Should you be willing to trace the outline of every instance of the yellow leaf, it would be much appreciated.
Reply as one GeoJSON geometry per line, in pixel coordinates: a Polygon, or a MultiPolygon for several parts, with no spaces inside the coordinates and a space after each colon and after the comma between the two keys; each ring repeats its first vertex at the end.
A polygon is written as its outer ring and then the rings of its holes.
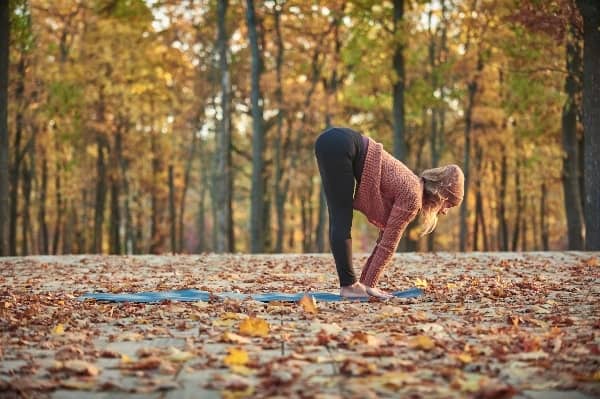
{"type": "Polygon", "coordinates": [[[435,346],[435,344],[433,340],[427,336],[423,335],[418,335],[411,340],[410,345],[412,348],[425,350],[426,351],[433,349],[435,346]]]}
{"type": "Polygon", "coordinates": [[[228,355],[224,359],[224,363],[228,366],[232,366],[236,365],[239,366],[243,366],[248,363],[249,359],[248,353],[244,349],[232,347],[228,349],[228,355]]]}
{"type": "Polygon", "coordinates": [[[450,290],[457,288],[457,285],[454,283],[447,283],[447,287],[449,291],[450,290]]]}
{"type": "Polygon", "coordinates": [[[234,364],[229,366],[230,371],[237,374],[247,376],[254,375],[255,371],[249,368],[244,365],[240,365],[234,364]]]}
{"type": "Polygon", "coordinates": [[[218,319],[212,321],[213,326],[229,327],[235,325],[237,321],[238,320],[242,318],[242,315],[241,315],[237,313],[230,312],[226,312],[218,319]]]}
{"type": "Polygon", "coordinates": [[[455,357],[464,364],[467,364],[472,362],[472,356],[469,354],[464,352],[460,354],[455,357]]]}
{"type": "Polygon", "coordinates": [[[239,330],[240,334],[250,336],[261,336],[263,337],[268,336],[270,328],[268,323],[266,320],[256,317],[249,317],[241,322],[239,326],[239,330]]]}
{"type": "Polygon", "coordinates": [[[592,379],[595,381],[600,381],[600,370],[596,371],[592,376],[592,379]]]}
{"type": "Polygon", "coordinates": [[[318,311],[316,303],[314,297],[306,294],[300,299],[299,304],[302,306],[305,313],[315,314],[319,312],[318,311]]]}
{"type": "Polygon", "coordinates": [[[121,357],[121,362],[127,364],[127,363],[131,363],[134,361],[128,355],[124,354],[122,354],[121,357]]]}
{"type": "Polygon", "coordinates": [[[426,280],[424,279],[416,278],[414,283],[416,287],[423,288],[427,288],[428,286],[428,284],[426,280]]]}
{"type": "Polygon", "coordinates": [[[58,323],[52,330],[52,334],[55,335],[63,335],[64,333],[64,326],[62,323],[58,323]]]}
{"type": "Polygon", "coordinates": [[[242,390],[223,390],[220,392],[223,399],[239,399],[246,398],[253,395],[254,393],[254,388],[253,386],[249,386],[242,390]]]}

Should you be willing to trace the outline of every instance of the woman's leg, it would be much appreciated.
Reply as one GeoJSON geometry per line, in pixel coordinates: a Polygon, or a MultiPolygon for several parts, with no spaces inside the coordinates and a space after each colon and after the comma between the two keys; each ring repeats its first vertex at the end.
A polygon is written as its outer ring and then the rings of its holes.
{"type": "Polygon", "coordinates": [[[333,128],[321,134],[315,142],[315,152],[328,206],[330,232],[329,230],[330,244],[341,286],[351,285],[357,281],[352,265],[351,252],[351,230],[353,214],[353,201],[355,180],[353,169],[353,160],[358,155],[356,146],[350,135],[344,131],[333,128]]]}

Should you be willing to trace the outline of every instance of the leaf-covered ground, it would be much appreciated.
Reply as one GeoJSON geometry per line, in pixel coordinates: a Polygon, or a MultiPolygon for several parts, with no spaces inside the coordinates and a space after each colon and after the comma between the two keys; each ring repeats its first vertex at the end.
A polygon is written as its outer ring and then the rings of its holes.
{"type": "MultiPolygon", "coordinates": [[[[437,397],[452,398],[592,398],[600,396],[600,254],[568,253],[486,254],[397,254],[395,264],[387,269],[379,286],[390,291],[423,286],[426,295],[415,299],[393,299],[385,301],[326,303],[268,303],[214,299],[210,302],[143,304],[118,304],[76,300],[82,293],[96,290],[112,292],[193,288],[214,292],[237,291],[246,293],[320,291],[339,292],[331,255],[220,255],[120,257],[86,256],[7,258],[0,262],[0,397],[106,398],[251,397],[315,398],[437,397]]],[[[367,255],[355,256],[356,265],[362,265],[367,255]]]]}

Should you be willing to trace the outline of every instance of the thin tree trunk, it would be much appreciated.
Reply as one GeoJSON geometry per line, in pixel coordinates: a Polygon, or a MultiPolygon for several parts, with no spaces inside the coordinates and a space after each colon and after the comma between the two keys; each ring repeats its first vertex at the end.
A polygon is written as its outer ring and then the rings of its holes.
{"type": "Polygon", "coordinates": [[[39,204],[38,221],[40,232],[40,237],[39,241],[40,245],[39,252],[42,254],[48,254],[49,247],[48,228],[46,218],[46,205],[47,191],[48,169],[48,164],[45,152],[42,156],[42,171],[40,193],[39,200],[39,204]]]}
{"type": "Polygon", "coordinates": [[[21,246],[21,255],[25,256],[29,254],[29,234],[31,223],[31,196],[32,180],[33,174],[31,164],[29,165],[25,162],[23,166],[22,173],[23,188],[22,192],[24,204],[23,203],[21,232],[22,237],[21,246]]]}
{"type": "Polygon", "coordinates": [[[7,121],[8,113],[8,95],[9,63],[10,23],[9,1],[2,1],[0,4],[0,256],[5,256],[9,254],[9,171],[8,150],[9,146],[8,135],[8,125],[7,121]]]}
{"type": "Polygon", "coordinates": [[[275,40],[277,44],[276,65],[276,83],[275,96],[278,109],[276,129],[276,134],[274,146],[275,151],[274,158],[275,177],[274,180],[274,188],[277,229],[275,244],[275,253],[281,253],[283,249],[284,229],[284,214],[285,194],[282,190],[283,165],[282,152],[283,129],[284,113],[284,100],[282,77],[282,71],[284,55],[284,48],[280,24],[282,5],[276,3],[274,10],[275,40]]]}
{"type": "Polygon", "coordinates": [[[401,161],[407,162],[407,146],[405,134],[405,106],[404,102],[405,80],[404,44],[400,37],[405,37],[401,33],[404,29],[403,25],[404,21],[404,0],[394,0],[393,20],[394,38],[395,48],[394,46],[393,65],[394,70],[397,79],[393,86],[393,119],[394,141],[394,156],[401,161]]]}
{"type": "Polygon", "coordinates": [[[517,159],[515,171],[515,202],[516,212],[515,221],[512,240],[512,246],[511,251],[516,251],[517,250],[521,228],[523,206],[522,193],[520,169],[520,163],[517,159]]]}
{"type": "Polygon", "coordinates": [[[226,29],[226,16],[228,5],[228,0],[217,0],[217,52],[219,56],[219,69],[221,73],[221,119],[217,136],[217,147],[215,153],[215,201],[212,205],[216,207],[215,231],[216,235],[215,250],[218,253],[233,251],[232,200],[231,140],[231,125],[230,96],[231,85],[228,58],[228,35],[226,29]]]}
{"type": "Polygon", "coordinates": [[[98,254],[102,253],[103,233],[104,213],[106,198],[106,166],[103,139],[98,131],[96,134],[97,156],[96,166],[97,170],[96,191],[94,211],[94,231],[92,252],[98,254]]]}
{"type": "Polygon", "coordinates": [[[168,175],[169,197],[169,215],[170,237],[170,248],[172,253],[177,253],[177,247],[176,226],[177,222],[175,206],[175,198],[174,175],[174,168],[172,164],[169,164],[168,169],[168,175]]]}
{"type": "Polygon", "coordinates": [[[196,155],[196,148],[198,139],[195,130],[192,135],[192,139],[190,145],[189,155],[186,164],[184,174],[183,185],[179,205],[178,234],[178,241],[177,252],[182,253],[184,249],[185,236],[184,235],[184,227],[185,225],[184,220],[186,200],[193,163],[196,155]]]}
{"type": "Polygon", "coordinates": [[[10,190],[10,215],[9,238],[9,252],[11,256],[16,256],[17,238],[17,228],[19,193],[19,181],[21,176],[20,167],[23,156],[22,155],[21,142],[23,130],[23,120],[25,80],[25,56],[22,50],[17,68],[17,75],[15,93],[15,100],[17,107],[15,122],[15,136],[13,152],[14,154],[13,164],[10,169],[11,173],[10,190]]]}
{"type": "Polygon", "coordinates": [[[54,231],[52,243],[52,253],[56,255],[58,253],[58,249],[60,238],[61,233],[62,221],[64,211],[64,207],[62,195],[61,172],[61,163],[59,159],[60,153],[57,140],[55,143],[55,154],[56,158],[55,163],[55,171],[54,182],[55,186],[56,208],[56,222],[54,227],[54,231]]]}
{"type": "Polygon", "coordinates": [[[257,30],[257,24],[253,0],[246,0],[247,8],[246,16],[248,31],[249,44],[251,51],[251,101],[252,123],[253,132],[252,139],[252,165],[250,235],[250,249],[252,253],[264,252],[264,238],[263,234],[264,228],[263,224],[264,218],[264,154],[264,125],[262,103],[262,97],[260,87],[260,81],[263,69],[262,64],[262,59],[258,43],[257,30]]]}
{"type": "Polygon", "coordinates": [[[583,18],[583,39],[584,43],[583,60],[583,119],[585,147],[584,161],[585,165],[585,203],[584,210],[585,214],[586,240],[585,249],[591,251],[600,249],[600,156],[600,111],[600,62],[600,3],[596,0],[577,0],[577,5],[583,18]]]}
{"type": "Polygon", "coordinates": [[[540,212],[541,237],[542,245],[544,251],[549,251],[549,231],[546,219],[547,209],[547,187],[544,181],[541,186],[540,212]]]}
{"type": "Polygon", "coordinates": [[[498,212],[498,221],[500,229],[500,240],[501,244],[500,249],[503,251],[508,251],[509,246],[508,227],[506,212],[506,200],[507,190],[508,170],[506,149],[503,145],[502,148],[501,165],[500,176],[499,203],[498,212]]]}
{"type": "Polygon", "coordinates": [[[460,251],[466,251],[468,243],[467,242],[468,228],[467,224],[468,208],[468,197],[470,181],[470,161],[471,141],[472,119],[473,110],[475,103],[475,98],[478,88],[478,77],[484,68],[481,53],[477,55],[477,62],[476,73],[472,80],[468,83],[468,93],[467,104],[465,112],[464,145],[464,158],[463,165],[465,198],[461,204],[460,213],[460,240],[459,245],[460,251]]]}
{"type": "Polygon", "coordinates": [[[577,72],[581,67],[580,53],[581,49],[576,28],[571,24],[569,29],[566,47],[566,60],[567,74],[565,84],[565,89],[567,96],[562,112],[562,126],[563,162],[563,173],[562,180],[563,184],[564,202],[567,223],[568,245],[569,250],[582,250],[584,246],[584,228],[583,211],[581,204],[578,170],[579,165],[577,149],[577,83],[576,79],[577,72]]]}
{"type": "Polygon", "coordinates": [[[156,140],[157,140],[154,128],[151,133],[152,171],[151,204],[151,218],[150,241],[150,245],[149,249],[150,253],[156,253],[160,252],[159,250],[161,239],[159,231],[159,226],[158,183],[158,175],[160,168],[160,164],[156,140]]]}
{"type": "Polygon", "coordinates": [[[110,254],[121,254],[122,250],[120,234],[121,224],[120,195],[121,191],[122,173],[122,122],[120,121],[115,134],[115,138],[114,149],[111,155],[112,162],[111,169],[112,169],[111,178],[111,200],[110,233],[110,254]]]}

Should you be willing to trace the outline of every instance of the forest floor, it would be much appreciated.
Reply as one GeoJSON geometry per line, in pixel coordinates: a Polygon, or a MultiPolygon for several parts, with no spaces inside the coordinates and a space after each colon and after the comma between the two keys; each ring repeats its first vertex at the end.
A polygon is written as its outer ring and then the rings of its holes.
{"type": "MultiPolygon", "coordinates": [[[[158,304],[112,303],[77,300],[82,293],[95,291],[116,292],[194,288],[213,292],[238,291],[242,293],[324,291],[337,293],[337,277],[331,255],[76,256],[7,258],[0,261],[0,397],[101,398],[218,398],[270,397],[293,398],[366,398],[389,397],[418,398],[589,398],[600,397],[600,253],[553,252],[541,253],[398,254],[383,275],[379,287],[391,291],[420,286],[426,292],[419,298],[344,302],[263,303],[254,300],[212,299],[208,302],[163,302],[158,304]]],[[[367,254],[355,255],[356,265],[363,265],[367,254]]]]}

